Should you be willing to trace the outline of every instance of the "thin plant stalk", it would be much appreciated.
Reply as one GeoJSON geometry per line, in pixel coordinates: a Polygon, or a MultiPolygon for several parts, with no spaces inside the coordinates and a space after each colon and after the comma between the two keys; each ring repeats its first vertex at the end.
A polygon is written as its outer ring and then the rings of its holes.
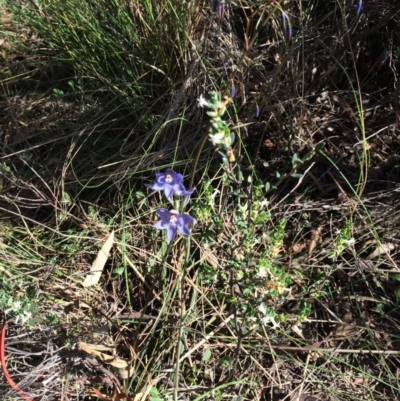
{"type": "Polygon", "coordinates": [[[180,356],[182,352],[181,346],[182,342],[183,334],[183,327],[185,319],[186,311],[185,301],[184,297],[185,291],[185,280],[186,270],[190,260],[190,237],[186,237],[184,241],[185,255],[185,259],[183,264],[182,269],[178,276],[178,295],[180,306],[179,305],[180,312],[179,329],[176,347],[176,362],[175,367],[174,390],[174,401],[178,401],[179,374],[180,368],[180,356]]]}

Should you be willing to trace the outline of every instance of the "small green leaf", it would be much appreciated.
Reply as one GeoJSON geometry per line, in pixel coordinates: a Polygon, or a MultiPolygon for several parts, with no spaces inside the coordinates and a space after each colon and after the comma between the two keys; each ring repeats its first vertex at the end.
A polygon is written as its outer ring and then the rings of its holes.
{"type": "Polygon", "coordinates": [[[394,293],[395,295],[395,296],[397,303],[400,299],[400,287],[396,289],[394,293]]]}
{"type": "Polygon", "coordinates": [[[239,169],[238,167],[237,176],[238,183],[242,183],[243,181],[243,174],[241,170],[240,171],[240,167],[239,169]]]}
{"type": "Polygon", "coordinates": [[[228,367],[232,364],[233,360],[233,358],[231,357],[226,356],[221,358],[220,358],[219,362],[222,366],[227,368],[228,367]]]}
{"type": "Polygon", "coordinates": [[[208,348],[204,351],[203,356],[203,362],[207,364],[210,359],[212,355],[212,351],[208,348]]]}
{"type": "Polygon", "coordinates": [[[256,179],[254,182],[254,187],[256,188],[260,188],[261,190],[263,186],[263,182],[260,179],[256,179]]]}
{"type": "Polygon", "coordinates": [[[149,399],[151,401],[164,401],[164,398],[159,397],[161,396],[155,395],[154,396],[150,396],[149,399]]]}
{"type": "Polygon", "coordinates": [[[164,401],[164,400],[160,395],[157,388],[156,387],[152,387],[150,391],[150,393],[149,400],[152,401],[164,401]]]}
{"type": "Polygon", "coordinates": [[[305,162],[311,159],[312,159],[313,155],[314,157],[314,152],[309,152],[302,158],[302,162],[305,162]]]}
{"type": "Polygon", "coordinates": [[[139,191],[134,192],[134,196],[136,200],[142,200],[145,196],[143,192],[144,191],[137,190],[139,191]]]}
{"type": "Polygon", "coordinates": [[[55,88],[53,88],[53,94],[57,96],[61,96],[65,94],[64,93],[61,89],[55,88]]]}
{"type": "Polygon", "coordinates": [[[275,174],[275,175],[278,180],[281,176],[281,174],[277,171],[275,174]]]}
{"type": "Polygon", "coordinates": [[[252,292],[253,294],[254,290],[253,287],[249,288],[250,287],[246,287],[242,289],[244,297],[245,296],[249,296],[252,292]]]}
{"type": "Polygon", "coordinates": [[[265,190],[268,191],[269,191],[271,186],[269,182],[266,182],[265,186],[265,190]]]}
{"type": "Polygon", "coordinates": [[[227,157],[225,156],[222,157],[223,164],[227,165],[225,166],[230,166],[230,163],[227,157]]]}
{"type": "Polygon", "coordinates": [[[299,160],[298,156],[295,152],[292,157],[292,165],[295,165],[298,160],[299,162],[299,160]]]}
{"type": "Polygon", "coordinates": [[[291,175],[293,178],[300,178],[304,175],[297,173],[295,173],[291,175]]]}
{"type": "Polygon", "coordinates": [[[63,193],[64,203],[67,205],[71,205],[72,203],[72,201],[70,195],[66,192],[63,193]]]}
{"type": "Polygon", "coordinates": [[[270,212],[262,211],[257,217],[256,221],[258,224],[263,223],[270,219],[271,217],[271,216],[270,212]]]}
{"type": "Polygon", "coordinates": [[[218,113],[214,111],[207,111],[206,114],[211,117],[218,117],[218,113]]]}
{"type": "Polygon", "coordinates": [[[400,274],[396,273],[390,273],[390,279],[398,281],[400,281],[400,274]]]}
{"type": "Polygon", "coordinates": [[[233,295],[230,295],[226,297],[226,299],[227,303],[232,304],[236,304],[237,302],[237,297],[233,295]]]}
{"type": "Polygon", "coordinates": [[[244,276],[244,272],[240,270],[238,270],[237,273],[236,278],[238,281],[242,280],[244,276]]]}
{"type": "Polygon", "coordinates": [[[324,149],[325,143],[323,142],[318,143],[315,147],[315,151],[318,152],[322,151],[323,147],[324,149]]]}

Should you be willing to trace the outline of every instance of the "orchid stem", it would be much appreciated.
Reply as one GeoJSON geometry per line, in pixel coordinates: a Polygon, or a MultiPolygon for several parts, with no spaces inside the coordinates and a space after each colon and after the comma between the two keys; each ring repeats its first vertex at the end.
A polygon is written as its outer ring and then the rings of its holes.
{"type": "Polygon", "coordinates": [[[184,239],[185,259],[178,277],[178,293],[180,314],[179,325],[179,330],[176,347],[176,362],[175,367],[174,390],[174,401],[178,401],[179,374],[180,370],[180,356],[182,353],[183,349],[181,344],[183,343],[183,328],[186,312],[185,301],[184,297],[185,291],[185,280],[186,270],[189,263],[190,255],[190,237],[184,239]]]}

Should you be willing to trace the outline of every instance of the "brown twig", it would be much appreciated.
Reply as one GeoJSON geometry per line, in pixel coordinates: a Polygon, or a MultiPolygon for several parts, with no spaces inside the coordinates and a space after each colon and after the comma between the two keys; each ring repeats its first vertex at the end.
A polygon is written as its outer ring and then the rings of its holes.
{"type": "Polygon", "coordinates": [[[9,374],[6,366],[5,357],[5,346],[6,328],[6,324],[5,322],[1,330],[0,341],[0,360],[3,373],[7,381],[11,388],[19,394],[24,400],[29,401],[33,401],[26,393],[21,390],[18,386],[12,379],[9,374]]]}

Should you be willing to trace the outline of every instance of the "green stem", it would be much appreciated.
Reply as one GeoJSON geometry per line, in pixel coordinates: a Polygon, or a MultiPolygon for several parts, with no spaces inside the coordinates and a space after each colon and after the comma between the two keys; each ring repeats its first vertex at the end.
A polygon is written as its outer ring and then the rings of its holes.
{"type": "Polygon", "coordinates": [[[193,165],[190,183],[189,188],[192,188],[194,183],[195,176],[198,163],[199,163],[200,155],[205,145],[207,140],[209,137],[209,133],[207,133],[203,138],[200,144],[200,146],[195,158],[193,165]]]}
{"type": "Polygon", "coordinates": [[[184,262],[182,266],[182,270],[179,275],[177,284],[179,289],[179,300],[180,304],[179,309],[180,309],[179,330],[176,347],[176,362],[175,367],[174,390],[174,401],[178,401],[179,374],[180,370],[180,366],[179,362],[180,356],[183,350],[181,346],[183,339],[183,329],[186,312],[185,301],[184,297],[185,291],[185,281],[186,269],[189,263],[190,255],[190,236],[185,241],[185,258],[184,262]]]}

